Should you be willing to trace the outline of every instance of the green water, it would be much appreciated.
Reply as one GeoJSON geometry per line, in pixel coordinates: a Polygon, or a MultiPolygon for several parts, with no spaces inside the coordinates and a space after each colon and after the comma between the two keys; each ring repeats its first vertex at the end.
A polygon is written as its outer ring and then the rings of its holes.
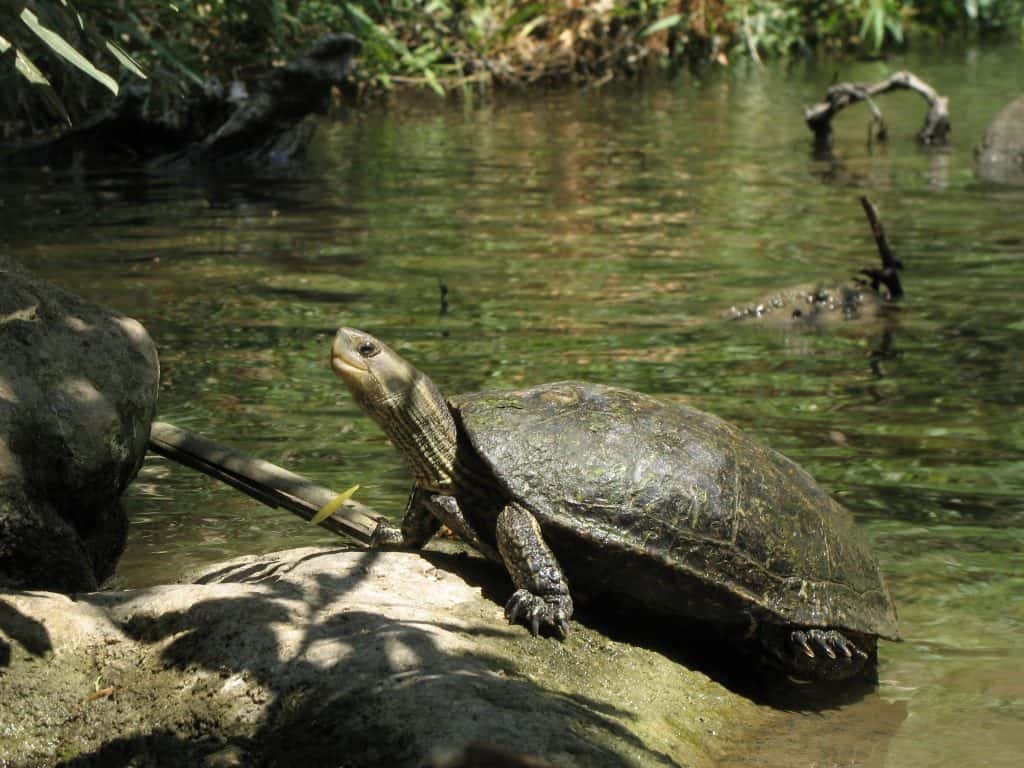
{"type": "MultiPolygon", "coordinates": [[[[168,180],[132,173],[12,174],[0,182],[12,254],[48,278],[142,320],[159,346],[163,374],[160,416],[341,489],[358,481],[361,500],[382,512],[399,514],[410,480],[382,433],[360,414],[326,364],[330,338],[341,323],[374,331],[453,392],[578,377],[683,400],[729,419],[798,461],[848,505],[872,539],[897,601],[906,643],[882,645],[879,691],[849,706],[816,713],[778,713],[771,730],[728,748],[723,765],[1017,766],[1024,747],[1024,191],[980,184],[971,172],[972,148],[999,107],[1024,92],[1024,53],[1001,51],[933,51],[904,61],[823,67],[774,65],[593,92],[543,93],[458,107],[371,113],[324,130],[308,169],[288,177],[168,180]],[[878,258],[857,198],[873,199],[904,264],[905,302],[884,322],[800,332],[750,327],[718,320],[719,312],[793,283],[843,278],[878,258]],[[906,65],[951,97],[952,147],[928,152],[912,141],[924,118],[924,103],[908,92],[880,98],[892,134],[889,146],[866,146],[866,111],[855,108],[839,118],[833,160],[814,159],[801,107],[818,100],[833,77],[874,81],[906,65]],[[440,314],[440,280],[448,287],[449,312],[440,314]]],[[[131,537],[114,585],[139,586],[175,580],[184,568],[236,555],[338,540],[162,459],[151,458],[128,495],[131,537]]]]}

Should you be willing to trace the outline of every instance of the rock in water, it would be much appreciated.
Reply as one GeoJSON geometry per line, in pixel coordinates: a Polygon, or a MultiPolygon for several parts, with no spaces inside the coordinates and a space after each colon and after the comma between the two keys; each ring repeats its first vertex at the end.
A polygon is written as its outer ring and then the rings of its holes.
{"type": "Polygon", "coordinates": [[[90,303],[34,276],[7,258],[0,256],[0,586],[65,591],[93,590],[113,572],[124,546],[127,520],[119,498],[141,466],[156,405],[159,371],[156,349],[141,323],[90,303]]]}
{"type": "Polygon", "coordinates": [[[997,183],[1016,185],[1024,185],[1024,96],[1007,105],[996,117],[988,128],[981,146],[976,149],[976,173],[980,178],[997,183]]]}

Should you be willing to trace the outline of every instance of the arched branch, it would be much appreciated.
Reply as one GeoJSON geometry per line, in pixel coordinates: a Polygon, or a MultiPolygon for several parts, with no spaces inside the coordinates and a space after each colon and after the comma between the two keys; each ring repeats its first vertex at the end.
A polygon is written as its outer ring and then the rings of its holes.
{"type": "Polygon", "coordinates": [[[909,71],[901,71],[876,84],[839,83],[829,87],[824,101],[805,109],[805,121],[814,134],[817,146],[832,146],[832,118],[844,108],[859,101],[867,101],[871,107],[875,120],[882,124],[881,113],[873,101],[874,97],[893,90],[911,90],[920,94],[927,102],[929,107],[924,126],[918,134],[920,143],[940,145],[946,142],[950,127],[948,108],[948,98],[940,95],[928,84],[909,71]]]}

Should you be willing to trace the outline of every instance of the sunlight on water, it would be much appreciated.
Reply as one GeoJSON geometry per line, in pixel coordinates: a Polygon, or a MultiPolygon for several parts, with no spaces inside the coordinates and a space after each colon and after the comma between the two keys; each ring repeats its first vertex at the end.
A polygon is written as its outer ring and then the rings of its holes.
{"type": "MultiPolygon", "coordinates": [[[[905,65],[951,96],[954,143],[948,150],[924,151],[912,141],[925,113],[915,96],[894,93],[879,100],[892,130],[888,146],[865,147],[865,113],[852,110],[839,119],[833,159],[814,159],[801,109],[822,96],[833,72],[780,66],[649,86],[496,100],[477,109],[365,115],[323,131],[308,173],[293,177],[176,184],[141,174],[12,177],[3,183],[13,256],[65,286],[141,319],[158,343],[162,365],[161,416],[340,489],[359,482],[361,502],[398,516],[411,480],[381,432],[359,413],[326,364],[330,338],[339,324],[363,327],[385,338],[452,392],[574,378],[627,386],[715,411],[803,464],[853,510],[872,538],[901,612],[904,644],[882,644],[879,690],[855,703],[820,713],[777,712],[771,732],[749,734],[728,749],[723,765],[1018,766],[1024,745],[1024,314],[1024,191],[991,187],[973,179],[971,149],[998,108],[1024,90],[1020,52],[998,51],[849,65],[840,77],[874,81],[905,65]],[[874,200],[905,268],[906,300],[880,321],[798,332],[721,321],[719,313],[791,284],[844,279],[878,259],[857,195],[874,200]],[[440,314],[442,281],[450,311],[440,314]]],[[[161,459],[151,458],[128,495],[133,527],[115,585],[136,586],[176,580],[184,569],[230,556],[338,540],[161,459]]]]}

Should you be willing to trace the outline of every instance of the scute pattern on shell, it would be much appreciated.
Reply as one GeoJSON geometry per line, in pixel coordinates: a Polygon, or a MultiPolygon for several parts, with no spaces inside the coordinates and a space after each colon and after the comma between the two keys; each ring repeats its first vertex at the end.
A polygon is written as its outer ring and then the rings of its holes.
{"type": "Polygon", "coordinates": [[[639,599],[655,609],[719,621],[738,621],[744,612],[760,620],[805,626],[833,627],[898,639],[895,610],[872,554],[849,514],[794,462],[752,440],[734,426],[710,414],[625,389],[574,382],[558,382],[520,391],[482,392],[450,399],[470,442],[510,493],[532,510],[574,588],[601,590],[639,599]]]}

